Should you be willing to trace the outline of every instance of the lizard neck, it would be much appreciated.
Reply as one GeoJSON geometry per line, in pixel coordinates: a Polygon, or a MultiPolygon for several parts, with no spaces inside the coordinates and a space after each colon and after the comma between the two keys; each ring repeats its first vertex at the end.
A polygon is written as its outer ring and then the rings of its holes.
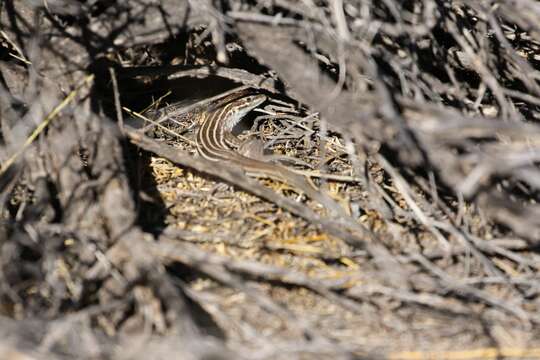
{"type": "Polygon", "coordinates": [[[217,106],[213,105],[201,114],[201,125],[197,135],[197,145],[200,154],[208,159],[215,160],[231,159],[234,154],[225,141],[226,134],[231,132],[241,119],[249,112],[266,100],[266,96],[262,95],[250,95],[232,99],[227,102],[222,102],[217,106]]]}

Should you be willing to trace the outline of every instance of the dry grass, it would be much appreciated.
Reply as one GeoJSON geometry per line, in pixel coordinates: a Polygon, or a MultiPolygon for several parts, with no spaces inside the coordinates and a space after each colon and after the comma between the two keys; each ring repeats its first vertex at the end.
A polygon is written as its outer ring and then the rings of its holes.
{"type": "Polygon", "coordinates": [[[0,358],[59,359],[73,358],[96,359],[170,358],[187,359],[361,359],[454,359],[539,358],[540,220],[539,200],[540,12],[537,1],[440,0],[382,1],[187,1],[73,2],[60,0],[47,3],[4,1],[0,6],[0,317],[0,358]],[[290,184],[264,178],[252,179],[231,164],[210,162],[198,156],[194,142],[198,115],[213,100],[238,89],[265,93],[269,99],[236,129],[241,140],[258,139],[271,159],[307,176],[345,210],[338,219],[290,184]]]}

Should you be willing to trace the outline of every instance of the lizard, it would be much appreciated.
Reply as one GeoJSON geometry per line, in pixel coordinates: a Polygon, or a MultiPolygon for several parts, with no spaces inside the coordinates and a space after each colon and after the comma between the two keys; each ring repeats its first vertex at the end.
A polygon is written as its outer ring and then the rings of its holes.
{"type": "Polygon", "coordinates": [[[200,126],[196,135],[196,143],[199,154],[206,159],[213,161],[227,161],[240,167],[250,176],[265,177],[284,182],[302,191],[310,198],[320,203],[323,207],[337,215],[345,215],[344,209],[327,195],[316,188],[306,180],[304,176],[297,174],[283,166],[248,157],[234,150],[239,147],[240,140],[232,133],[233,128],[251,111],[267,100],[267,96],[263,94],[252,94],[244,92],[233,94],[211,104],[198,113],[200,126]]]}

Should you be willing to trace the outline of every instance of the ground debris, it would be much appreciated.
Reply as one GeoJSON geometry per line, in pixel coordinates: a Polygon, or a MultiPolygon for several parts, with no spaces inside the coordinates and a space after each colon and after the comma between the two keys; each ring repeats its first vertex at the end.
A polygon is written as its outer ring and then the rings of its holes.
{"type": "Polygon", "coordinates": [[[329,1],[165,1],[137,0],[128,2],[51,0],[47,2],[2,2],[0,6],[0,340],[0,358],[12,359],[243,359],[309,359],[540,358],[540,180],[540,9],[536,1],[441,0],[329,1]],[[243,149],[299,172],[344,209],[340,219],[287,182],[249,177],[240,168],[199,158],[195,138],[201,115],[215,100],[240,91],[262,93],[269,99],[234,128],[243,149]]]}

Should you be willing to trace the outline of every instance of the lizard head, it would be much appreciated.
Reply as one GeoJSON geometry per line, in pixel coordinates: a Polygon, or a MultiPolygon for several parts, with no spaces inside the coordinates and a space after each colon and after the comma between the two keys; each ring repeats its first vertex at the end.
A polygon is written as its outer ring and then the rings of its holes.
{"type": "Polygon", "coordinates": [[[234,112],[235,110],[237,116],[241,118],[261,104],[268,98],[262,94],[255,94],[251,95],[245,96],[235,101],[234,112]]]}
{"type": "Polygon", "coordinates": [[[226,122],[225,125],[226,130],[231,131],[234,126],[248,113],[264,102],[268,98],[262,94],[254,94],[241,97],[231,101],[230,103],[225,106],[226,113],[227,113],[226,117],[229,121],[226,122]]]}

